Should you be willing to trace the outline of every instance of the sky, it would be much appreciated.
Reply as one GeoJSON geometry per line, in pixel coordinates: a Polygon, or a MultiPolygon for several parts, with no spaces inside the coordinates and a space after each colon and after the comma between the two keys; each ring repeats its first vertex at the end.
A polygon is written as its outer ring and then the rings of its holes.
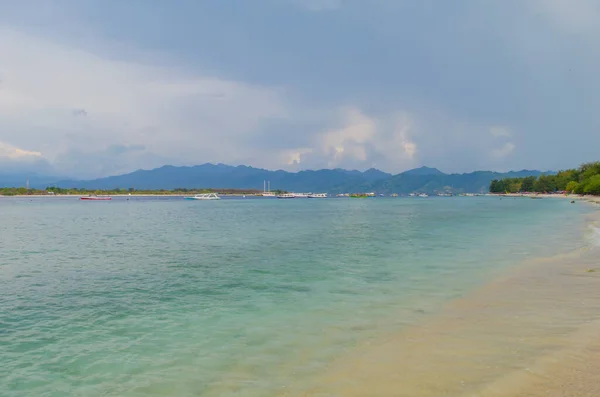
{"type": "Polygon", "coordinates": [[[290,170],[340,168],[365,170],[373,167],[394,173],[425,165],[447,172],[530,169],[559,170],[600,158],[600,2],[591,0],[141,0],[0,0],[0,172],[27,172],[84,178],[105,176],[166,165],[191,165],[209,162],[290,170]]]}

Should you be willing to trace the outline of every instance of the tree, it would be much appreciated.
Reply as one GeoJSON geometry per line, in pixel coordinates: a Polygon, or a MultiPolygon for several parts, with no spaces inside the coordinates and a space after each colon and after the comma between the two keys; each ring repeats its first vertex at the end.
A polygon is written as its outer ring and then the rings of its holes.
{"type": "Polygon", "coordinates": [[[584,180],[588,179],[595,175],[599,175],[600,173],[600,162],[592,162],[588,163],[585,163],[580,166],[579,171],[580,175],[579,176],[579,180],[580,182],[584,180]]]}
{"type": "Polygon", "coordinates": [[[565,190],[570,193],[574,193],[578,188],[578,184],[579,185],[576,181],[571,181],[566,185],[565,190]]]}
{"type": "Polygon", "coordinates": [[[566,187],[570,181],[578,181],[578,176],[575,170],[567,170],[565,171],[559,171],[557,175],[555,177],[556,189],[559,190],[566,190],[566,187]]]}
{"type": "Polygon", "coordinates": [[[506,191],[510,193],[516,193],[520,191],[521,191],[522,184],[522,180],[519,178],[510,178],[505,184],[506,191]]]}
{"type": "Polygon", "coordinates": [[[523,178],[521,185],[521,191],[525,192],[529,192],[533,191],[535,182],[537,178],[534,176],[531,176],[523,178]]]}
{"type": "Polygon", "coordinates": [[[504,183],[500,180],[495,179],[491,181],[489,190],[490,190],[491,193],[503,193],[504,191],[504,183]]]}
{"type": "Polygon", "coordinates": [[[535,181],[534,186],[534,191],[542,193],[556,191],[556,183],[555,176],[551,175],[542,175],[535,181]]]}
{"type": "Polygon", "coordinates": [[[598,174],[591,177],[590,177],[585,186],[584,191],[585,194],[600,195],[600,174],[598,174]]]}

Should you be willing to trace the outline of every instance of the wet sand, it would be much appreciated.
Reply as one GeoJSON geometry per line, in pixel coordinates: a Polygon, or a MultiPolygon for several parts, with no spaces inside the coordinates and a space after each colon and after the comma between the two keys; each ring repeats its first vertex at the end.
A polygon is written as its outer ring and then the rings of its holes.
{"type": "Polygon", "coordinates": [[[298,394],[291,393],[283,395],[360,397],[364,396],[433,397],[447,396],[482,397],[543,397],[600,396],[600,291],[600,247],[590,247],[563,256],[533,261],[517,267],[504,276],[449,304],[441,312],[399,333],[363,346],[334,363],[315,386],[298,394]]]}
{"type": "Polygon", "coordinates": [[[556,194],[530,194],[510,193],[505,194],[490,194],[491,196],[506,197],[544,198],[567,199],[587,202],[600,205],[600,196],[582,195],[570,194],[572,195],[556,194]]]}

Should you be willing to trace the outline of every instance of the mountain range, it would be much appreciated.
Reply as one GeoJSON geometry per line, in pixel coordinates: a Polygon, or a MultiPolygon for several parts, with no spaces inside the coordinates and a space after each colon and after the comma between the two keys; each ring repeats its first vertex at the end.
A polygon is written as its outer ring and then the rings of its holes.
{"type": "Polygon", "coordinates": [[[90,180],[60,180],[45,176],[17,175],[0,175],[0,186],[23,186],[23,181],[29,179],[31,187],[43,188],[50,185],[66,188],[79,188],[105,190],[119,188],[125,189],[150,190],[185,188],[214,188],[257,189],[262,190],[264,181],[270,181],[271,189],[301,192],[326,192],[330,193],[361,192],[393,193],[404,194],[415,192],[433,193],[449,191],[457,193],[464,192],[487,192],[492,179],[499,179],[509,177],[539,176],[545,172],[533,170],[526,170],[503,173],[488,171],[478,171],[461,174],[447,174],[435,168],[423,167],[410,170],[394,175],[375,169],[364,171],[337,169],[308,170],[299,172],[273,171],[246,166],[233,166],[207,163],[202,165],[177,167],[168,165],[150,170],[140,170],[126,174],[90,180]]]}
{"type": "Polygon", "coordinates": [[[0,188],[7,187],[26,187],[27,183],[31,187],[40,189],[57,183],[61,178],[54,176],[41,175],[36,173],[16,172],[5,172],[0,171],[0,188]]]}

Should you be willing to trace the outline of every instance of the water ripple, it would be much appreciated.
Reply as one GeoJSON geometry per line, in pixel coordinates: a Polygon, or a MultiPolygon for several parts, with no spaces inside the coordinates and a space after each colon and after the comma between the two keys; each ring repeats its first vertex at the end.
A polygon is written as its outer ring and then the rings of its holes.
{"type": "Polygon", "coordinates": [[[118,201],[95,207],[73,200],[42,200],[33,207],[9,200],[0,201],[0,354],[0,389],[5,397],[46,396],[188,396],[219,395],[218,390],[245,390],[243,396],[262,396],[274,393],[292,379],[311,379],[339,354],[352,348],[358,342],[412,323],[447,300],[480,283],[490,273],[507,266],[516,259],[548,251],[548,240],[555,251],[570,247],[579,236],[575,221],[582,206],[564,206],[559,202],[506,201],[477,199],[437,200],[298,200],[286,203],[266,200],[224,200],[216,205],[178,200],[118,201]],[[550,235],[554,224],[563,224],[561,236],[550,235]],[[572,239],[564,236],[572,224],[572,239]]]}

